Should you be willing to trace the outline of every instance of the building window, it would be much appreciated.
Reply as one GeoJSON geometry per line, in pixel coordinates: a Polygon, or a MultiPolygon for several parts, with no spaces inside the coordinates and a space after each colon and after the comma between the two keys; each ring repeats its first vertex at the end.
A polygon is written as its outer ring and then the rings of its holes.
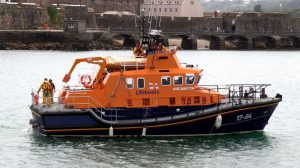
{"type": "Polygon", "coordinates": [[[164,12],[167,12],[167,8],[165,8],[164,12]]]}
{"type": "Polygon", "coordinates": [[[178,10],[179,9],[175,8],[175,12],[178,12],[178,10]]]}
{"type": "Polygon", "coordinates": [[[148,11],[151,12],[151,8],[149,8],[148,11]]]}
{"type": "Polygon", "coordinates": [[[183,81],[183,77],[181,76],[175,76],[174,75],[173,80],[174,85],[182,85],[183,81]]]}
{"type": "Polygon", "coordinates": [[[134,82],[133,78],[126,78],[126,85],[127,89],[133,89],[134,87],[134,82]]]}
{"type": "Polygon", "coordinates": [[[193,84],[195,79],[195,75],[193,74],[186,74],[186,84],[188,85],[192,85],[193,84]]]}
{"type": "Polygon", "coordinates": [[[161,12],[161,8],[159,8],[159,12],[161,12]]]}
{"type": "Polygon", "coordinates": [[[138,78],[137,81],[137,85],[138,89],[142,89],[145,88],[145,79],[143,78],[138,78]]]}
{"type": "Polygon", "coordinates": [[[199,84],[201,80],[202,76],[202,75],[201,73],[198,77],[198,79],[197,83],[199,84]]]}
{"type": "Polygon", "coordinates": [[[172,12],[172,8],[170,8],[170,12],[172,12]]]}
{"type": "Polygon", "coordinates": [[[68,24],[68,28],[75,28],[75,23],[73,22],[69,22],[68,24]]]}
{"type": "Polygon", "coordinates": [[[156,12],[156,8],[154,8],[154,12],[156,12]]]}
{"type": "Polygon", "coordinates": [[[200,102],[200,97],[196,96],[198,97],[194,97],[194,104],[199,104],[200,102]]]}
{"type": "Polygon", "coordinates": [[[175,98],[174,97],[170,97],[169,100],[169,104],[171,105],[175,105],[176,101],[175,103],[175,98]]]}
{"type": "Polygon", "coordinates": [[[161,81],[162,86],[170,86],[171,82],[171,77],[169,76],[162,76],[161,81]]]}
{"type": "Polygon", "coordinates": [[[146,106],[150,105],[150,99],[149,98],[145,98],[144,100],[143,98],[143,105],[146,106]]]}

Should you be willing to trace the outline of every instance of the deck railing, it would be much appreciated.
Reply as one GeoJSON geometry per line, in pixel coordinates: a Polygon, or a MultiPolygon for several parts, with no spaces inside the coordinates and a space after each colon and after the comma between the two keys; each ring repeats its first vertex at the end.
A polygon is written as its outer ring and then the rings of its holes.
{"type": "MultiPolygon", "coordinates": [[[[68,97],[68,100],[72,100],[66,103],[61,100],[61,97],[48,97],[46,100],[45,107],[51,109],[58,111],[63,111],[61,110],[66,109],[68,110],[73,109],[77,106],[84,106],[88,108],[86,109],[92,109],[101,114],[101,118],[106,108],[103,105],[96,101],[93,97],[87,96],[71,96],[73,97],[68,97]],[[87,101],[83,103],[77,103],[75,100],[77,99],[86,99],[87,101]]],[[[36,99],[34,94],[32,94],[32,104],[39,105],[43,106],[43,97],[41,96],[37,97],[37,100],[34,99],[36,99]]]]}
{"type": "Polygon", "coordinates": [[[242,100],[247,100],[245,101],[251,100],[254,102],[259,99],[268,97],[267,96],[265,90],[268,86],[272,86],[269,84],[231,84],[227,85],[199,85],[199,90],[204,90],[215,91],[221,93],[224,97],[228,99],[227,103],[231,103],[232,105],[241,104],[243,103],[242,100]]]}

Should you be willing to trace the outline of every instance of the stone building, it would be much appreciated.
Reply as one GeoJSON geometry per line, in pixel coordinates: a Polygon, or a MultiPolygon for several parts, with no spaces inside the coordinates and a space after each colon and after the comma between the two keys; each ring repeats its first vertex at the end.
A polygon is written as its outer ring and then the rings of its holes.
{"type": "Polygon", "coordinates": [[[16,0],[0,0],[0,3],[9,3],[16,2],[16,0]]]}
{"type": "Polygon", "coordinates": [[[102,13],[108,11],[128,11],[134,13],[139,13],[140,9],[140,4],[141,4],[143,0],[16,0],[17,2],[26,3],[35,3],[43,5],[58,4],[80,5],[83,5],[93,9],[96,13],[102,13]]]}
{"type": "Polygon", "coordinates": [[[147,16],[160,16],[181,17],[203,17],[203,8],[199,1],[197,0],[145,0],[143,4],[141,5],[141,9],[144,9],[146,17],[147,16]]]}

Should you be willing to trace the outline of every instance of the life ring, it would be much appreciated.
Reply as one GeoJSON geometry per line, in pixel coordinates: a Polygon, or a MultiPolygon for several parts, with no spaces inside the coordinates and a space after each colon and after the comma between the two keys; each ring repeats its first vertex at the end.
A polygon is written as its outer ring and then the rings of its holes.
{"type": "Polygon", "coordinates": [[[89,86],[90,85],[92,80],[90,75],[86,74],[82,75],[81,74],[80,80],[81,84],[85,87],[89,86]]]}

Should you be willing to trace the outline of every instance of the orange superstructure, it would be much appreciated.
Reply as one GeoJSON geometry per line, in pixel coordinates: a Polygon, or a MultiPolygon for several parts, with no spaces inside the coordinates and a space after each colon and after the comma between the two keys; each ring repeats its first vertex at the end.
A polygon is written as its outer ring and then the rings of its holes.
{"type": "Polygon", "coordinates": [[[180,64],[176,56],[176,51],[171,52],[167,50],[168,51],[156,51],[152,54],[148,54],[145,58],[139,58],[132,61],[116,62],[111,61],[109,58],[95,57],[81,59],[77,59],[68,74],[64,77],[63,82],[68,82],[73,71],[77,64],[84,62],[92,64],[96,64],[100,66],[99,70],[91,85],[87,86],[85,90],[71,90],[67,89],[63,90],[60,99],[68,106],[85,109],[92,105],[97,108],[142,108],[149,107],[172,106],[203,106],[217,104],[221,102],[222,96],[220,93],[207,89],[199,88],[198,84],[201,77],[202,70],[191,66],[184,66],[180,64]]]}

